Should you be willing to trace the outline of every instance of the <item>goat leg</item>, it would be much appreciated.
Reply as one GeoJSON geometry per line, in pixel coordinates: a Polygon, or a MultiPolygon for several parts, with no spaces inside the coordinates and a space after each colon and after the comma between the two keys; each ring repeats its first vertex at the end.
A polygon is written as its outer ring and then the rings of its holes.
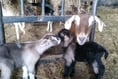
{"type": "Polygon", "coordinates": [[[105,69],[104,65],[102,64],[101,60],[97,59],[92,63],[92,67],[95,77],[95,79],[101,79],[102,75],[103,76],[105,69]]]}
{"type": "Polygon", "coordinates": [[[75,66],[76,62],[74,61],[69,65],[71,66],[67,66],[66,63],[64,67],[63,77],[64,79],[68,77],[69,77],[73,78],[75,73],[75,66]]]}
{"type": "Polygon", "coordinates": [[[4,62],[0,62],[0,66],[1,74],[1,78],[0,79],[10,79],[12,70],[13,70],[13,61],[12,61],[9,59],[0,58],[1,61],[6,61],[4,62]]]}
{"type": "Polygon", "coordinates": [[[76,61],[73,61],[70,67],[70,72],[72,72],[68,75],[72,78],[73,78],[75,74],[75,67],[76,61]]]}
{"type": "Polygon", "coordinates": [[[105,67],[102,63],[101,60],[98,60],[98,64],[99,72],[98,74],[95,74],[95,79],[101,79],[101,78],[103,75],[105,71],[105,67]]]}
{"type": "Polygon", "coordinates": [[[28,71],[29,79],[35,79],[35,70],[34,66],[35,68],[35,63],[33,63],[28,65],[27,64],[28,71]]]}
{"type": "Polygon", "coordinates": [[[23,72],[23,76],[22,74],[23,79],[28,79],[28,70],[26,66],[23,66],[22,68],[23,72]]]}

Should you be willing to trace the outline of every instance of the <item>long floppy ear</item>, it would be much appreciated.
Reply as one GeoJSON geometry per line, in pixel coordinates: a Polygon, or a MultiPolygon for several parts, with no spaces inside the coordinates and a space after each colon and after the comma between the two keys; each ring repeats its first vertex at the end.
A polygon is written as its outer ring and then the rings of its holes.
{"type": "Polygon", "coordinates": [[[71,34],[75,36],[75,33],[76,25],[79,26],[80,22],[80,16],[78,15],[74,15],[68,19],[65,23],[65,29],[69,30],[71,33],[71,34]]]}
{"type": "Polygon", "coordinates": [[[73,21],[77,22],[75,23],[79,25],[80,21],[80,19],[79,15],[74,15],[68,19],[65,23],[65,27],[64,28],[68,30],[70,30],[70,29],[72,25],[73,21]]]}
{"type": "Polygon", "coordinates": [[[104,26],[106,26],[103,21],[101,21],[97,16],[93,17],[95,16],[90,16],[89,21],[89,26],[91,26],[95,18],[96,23],[97,21],[98,27],[98,29],[101,33],[102,31],[104,26]]]}
{"type": "Polygon", "coordinates": [[[72,22],[74,21],[75,17],[75,15],[74,15],[71,17],[66,21],[65,22],[65,26],[64,24],[65,27],[64,28],[68,30],[70,30],[72,22]]]}

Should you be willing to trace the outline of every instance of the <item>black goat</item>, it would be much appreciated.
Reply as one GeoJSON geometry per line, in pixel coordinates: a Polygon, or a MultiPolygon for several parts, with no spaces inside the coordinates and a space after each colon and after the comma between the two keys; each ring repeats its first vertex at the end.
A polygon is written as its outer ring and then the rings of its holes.
{"type": "Polygon", "coordinates": [[[102,75],[103,76],[105,69],[105,68],[101,60],[101,58],[104,54],[105,59],[107,58],[108,54],[107,50],[103,47],[95,42],[87,42],[83,45],[80,45],[75,42],[74,43],[74,38],[70,33],[68,30],[64,29],[62,29],[58,34],[61,39],[61,44],[63,51],[64,55],[63,56],[65,57],[63,57],[65,61],[65,63],[63,75],[64,79],[69,76],[70,77],[74,77],[75,69],[76,60],[77,61],[88,62],[88,63],[92,69],[93,73],[94,71],[95,79],[101,79],[102,75]]]}

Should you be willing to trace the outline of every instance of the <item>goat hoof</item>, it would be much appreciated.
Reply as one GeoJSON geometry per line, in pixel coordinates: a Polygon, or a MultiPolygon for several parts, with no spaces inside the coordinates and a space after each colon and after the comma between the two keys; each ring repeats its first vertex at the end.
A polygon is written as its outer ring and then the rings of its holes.
{"type": "Polygon", "coordinates": [[[67,77],[62,77],[62,79],[70,79],[67,77]]]}
{"type": "Polygon", "coordinates": [[[72,77],[69,79],[76,79],[78,78],[72,77]]]}
{"type": "Polygon", "coordinates": [[[23,79],[28,79],[28,77],[23,77],[23,79]]]}
{"type": "Polygon", "coordinates": [[[68,74],[66,73],[61,74],[64,76],[62,77],[68,77],[68,74]]]}
{"type": "Polygon", "coordinates": [[[63,73],[62,75],[62,79],[68,79],[68,74],[67,73],[63,73]]]}
{"type": "Polygon", "coordinates": [[[74,73],[71,73],[69,76],[72,78],[75,76],[74,73]]]}

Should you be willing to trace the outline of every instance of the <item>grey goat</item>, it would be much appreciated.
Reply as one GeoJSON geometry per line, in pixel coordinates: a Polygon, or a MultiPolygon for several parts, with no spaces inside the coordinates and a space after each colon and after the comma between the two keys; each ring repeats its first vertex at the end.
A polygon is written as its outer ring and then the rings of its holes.
{"type": "Polygon", "coordinates": [[[60,42],[60,37],[59,39],[56,35],[52,34],[48,34],[46,35],[42,38],[40,40],[34,41],[29,42],[21,43],[21,48],[18,47],[17,44],[13,43],[8,43],[1,46],[0,47],[0,63],[1,77],[0,79],[10,79],[11,73],[14,67],[16,68],[21,67],[22,67],[23,73],[22,75],[23,79],[35,79],[35,72],[34,68],[35,70],[35,65],[39,59],[40,57],[44,52],[45,51],[51,47],[54,46],[58,45],[60,42]]]}

